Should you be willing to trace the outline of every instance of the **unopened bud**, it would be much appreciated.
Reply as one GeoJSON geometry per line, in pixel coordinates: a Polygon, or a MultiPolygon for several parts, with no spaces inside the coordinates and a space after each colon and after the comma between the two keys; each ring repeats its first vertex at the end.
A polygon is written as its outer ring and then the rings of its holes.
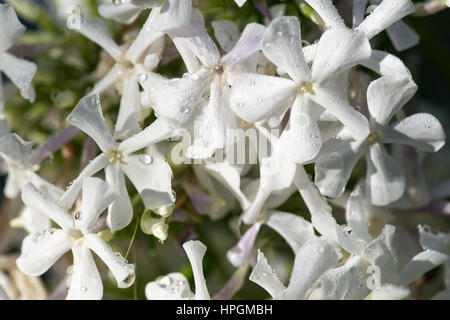
{"type": "Polygon", "coordinates": [[[152,218],[148,215],[144,214],[141,218],[141,223],[140,223],[142,231],[147,234],[152,235],[153,235],[157,238],[162,242],[166,240],[168,236],[168,226],[165,222],[165,218],[156,219],[158,218],[152,218]]]}
{"type": "Polygon", "coordinates": [[[169,216],[173,213],[173,205],[168,205],[170,206],[163,206],[158,208],[153,211],[160,216],[165,218],[169,216]]]}

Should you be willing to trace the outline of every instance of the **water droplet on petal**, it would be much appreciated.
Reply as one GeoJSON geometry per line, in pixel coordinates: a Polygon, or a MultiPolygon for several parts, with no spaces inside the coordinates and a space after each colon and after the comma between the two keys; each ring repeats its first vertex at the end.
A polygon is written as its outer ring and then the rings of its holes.
{"type": "Polygon", "coordinates": [[[153,161],[152,157],[146,154],[144,154],[139,156],[139,160],[142,164],[146,165],[150,165],[153,161]]]}

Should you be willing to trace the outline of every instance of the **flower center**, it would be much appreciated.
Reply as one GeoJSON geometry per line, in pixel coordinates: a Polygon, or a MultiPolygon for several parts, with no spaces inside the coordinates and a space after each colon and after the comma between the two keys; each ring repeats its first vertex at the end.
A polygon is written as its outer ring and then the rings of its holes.
{"type": "Polygon", "coordinates": [[[381,132],[380,132],[376,130],[374,132],[373,130],[365,140],[369,145],[373,144],[378,141],[381,137],[381,132]]]}
{"type": "Polygon", "coordinates": [[[215,65],[213,69],[214,73],[219,74],[219,75],[223,74],[224,70],[224,67],[221,65],[215,65]]]}
{"type": "Polygon", "coordinates": [[[109,157],[108,159],[109,163],[124,163],[124,157],[123,153],[119,150],[115,150],[110,152],[109,157]]]}
{"type": "Polygon", "coordinates": [[[313,83],[308,81],[304,81],[298,85],[298,92],[302,94],[314,94],[313,85],[313,83]]]}

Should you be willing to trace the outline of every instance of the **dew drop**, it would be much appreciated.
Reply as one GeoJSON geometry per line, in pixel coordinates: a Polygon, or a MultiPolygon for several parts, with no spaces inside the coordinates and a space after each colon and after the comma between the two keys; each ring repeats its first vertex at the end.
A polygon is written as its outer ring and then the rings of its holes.
{"type": "Polygon", "coordinates": [[[142,164],[146,165],[150,165],[153,161],[152,157],[146,154],[144,154],[139,156],[139,160],[142,164]]]}
{"type": "Polygon", "coordinates": [[[75,219],[78,220],[81,218],[81,213],[80,212],[76,212],[74,216],[75,219]]]}
{"type": "Polygon", "coordinates": [[[87,292],[87,287],[83,286],[81,288],[80,286],[80,291],[84,293],[87,292]]]}
{"type": "Polygon", "coordinates": [[[140,75],[139,73],[138,80],[140,83],[144,83],[148,78],[148,76],[146,74],[142,73],[140,75]]]}

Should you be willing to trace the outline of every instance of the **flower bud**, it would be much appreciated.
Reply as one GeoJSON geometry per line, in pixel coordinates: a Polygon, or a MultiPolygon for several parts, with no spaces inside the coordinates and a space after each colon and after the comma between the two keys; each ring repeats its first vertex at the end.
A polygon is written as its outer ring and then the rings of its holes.
{"type": "Polygon", "coordinates": [[[148,215],[144,214],[141,218],[141,222],[140,225],[143,232],[150,235],[154,235],[157,238],[162,242],[167,239],[168,233],[168,226],[165,222],[165,218],[156,219],[158,218],[152,218],[148,215]]]}
{"type": "Polygon", "coordinates": [[[168,217],[169,216],[173,213],[173,205],[170,205],[166,206],[162,206],[154,210],[155,213],[160,216],[164,218],[168,217]]]}

